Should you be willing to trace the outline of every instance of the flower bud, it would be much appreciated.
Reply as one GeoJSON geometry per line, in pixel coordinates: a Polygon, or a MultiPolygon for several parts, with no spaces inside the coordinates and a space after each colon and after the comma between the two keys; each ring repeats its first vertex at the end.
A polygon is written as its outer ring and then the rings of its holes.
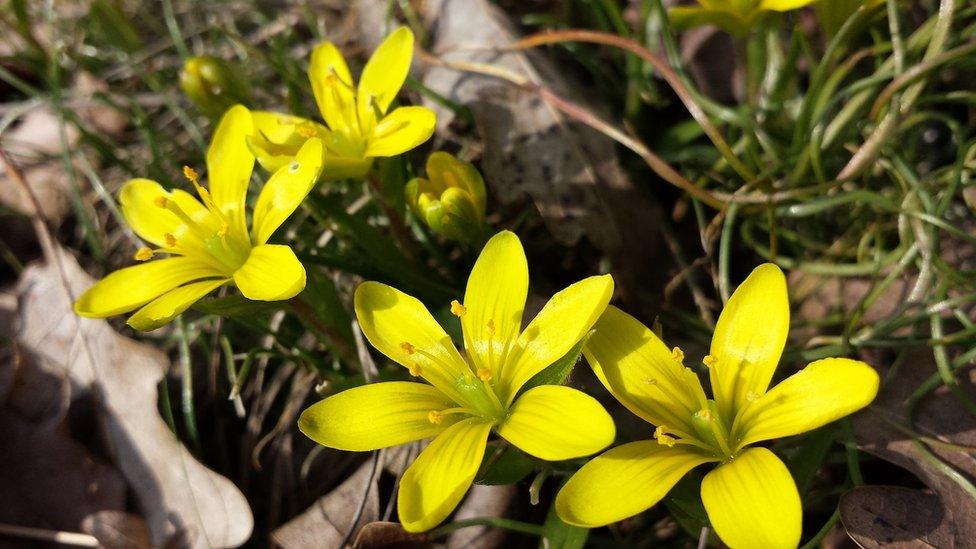
{"type": "Polygon", "coordinates": [[[476,244],[485,233],[485,217],[486,195],[485,184],[480,174],[473,165],[444,152],[435,152],[428,157],[426,166],[427,178],[415,178],[406,185],[406,199],[415,215],[436,232],[450,239],[476,244]]]}
{"type": "Polygon", "coordinates": [[[250,85],[243,75],[238,65],[224,60],[208,56],[197,56],[186,60],[180,73],[180,87],[190,100],[203,112],[209,116],[218,117],[235,104],[249,104],[251,100],[251,92],[250,85]]]}

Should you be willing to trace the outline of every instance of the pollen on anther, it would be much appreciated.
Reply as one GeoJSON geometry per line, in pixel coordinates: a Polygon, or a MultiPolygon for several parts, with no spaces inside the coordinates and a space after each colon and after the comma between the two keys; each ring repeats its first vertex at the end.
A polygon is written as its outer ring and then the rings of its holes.
{"type": "Polygon", "coordinates": [[[429,422],[436,425],[441,423],[443,419],[443,413],[439,411],[435,410],[430,410],[428,414],[427,418],[429,422]]]}
{"type": "Polygon", "coordinates": [[[675,445],[676,439],[666,433],[666,428],[663,426],[658,426],[655,430],[654,437],[659,444],[669,447],[673,447],[675,445]]]}
{"type": "Polygon", "coordinates": [[[482,367],[483,368],[478,368],[477,373],[477,377],[481,380],[486,382],[491,380],[494,377],[490,369],[482,367]]]}
{"type": "Polygon", "coordinates": [[[696,417],[704,421],[711,421],[712,417],[711,412],[707,409],[702,409],[695,413],[696,417]]]}
{"type": "Polygon", "coordinates": [[[199,181],[199,174],[192,168],[188,166],[184,165],[182,169],[184,177],[188,180],[195,183],[199,181]]]}
{"type": "Polygon", "coordinates": [[[459,318],[463,317],[467,311],[466,307],[457,300],[456,299],[451,301],[451,310],[452,314],[453,314],[459,318]]]}
{"type": "Polygon", "coordinates": [[[317,134],[313,128],[306,126],[300,126],[297,128],[297,132],[300,136],[308,138],[313,137],[317,134]]]}
{"type": "Polygon", "coordinates": [[[154,204],[158,207],[163,208],[167,208],[168,206],[168,200],[166,197],[162,196],[157,196],[153,201],[154,204]]]}
{"type": "Polygon", "coordinates": [[[684,352],[679,347],[675,346],[672,350],[672,358],[676,361],[680,363],[684,360],[685,356],[684,352]]]}
{"type": "Polygon", "coordinates": [[[702,360],[702,362],[706,367],[710,368],[714,367],[717,363],[717,359],[713,356],[709,354],[705,356],[702,360]]]}
{"type": "Polygon", "coordinates": [[[164,233],[164,239],[166,246],[170,248],[174,248],[177,244],[177,239],[173,235],[169,233],[164,233]]]}
{"type": "Polygon", "coordinates": [[[416,348],[410,343],[405,341],[400,343],[400,347],[402,351],[409,355],[415,354],[416,348]]]}
{"type": "Polygon", "coordinates": [[[154,256],[153,250],[147,247],[142,247],[137,250],[133,256],[135,260],[140,261],[146,261],[150,259],[154,256]]]}
{"type": "Polygon", "coordinates": [[[408,370],[411,376],[416,377],[420,377],[423,371],[421,365],[415,363],[408,366],[408,370]]]}

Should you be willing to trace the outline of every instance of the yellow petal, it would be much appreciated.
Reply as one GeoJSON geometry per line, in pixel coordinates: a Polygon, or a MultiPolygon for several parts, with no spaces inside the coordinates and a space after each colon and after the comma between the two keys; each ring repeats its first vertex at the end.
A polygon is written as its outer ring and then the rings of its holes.
{"type": "Polygon", "coordinates": [[[322,142],[316,138],[310,138],[303,145],[293,160],[275,172],[262,189],[254,206],[252,218],[252,240],[257,244],[265,244],[274,232],[297,208],[314,187],[322,170],[323,156],[322,142]]]}
{"type": "Polygon", "coordinates": [[[223,116],[212,138],[206,158],[210,191],[215,204],[231,219],[231,225],[242,233],[245,232],[244,206],[250,179],[255,159],[247,144],[247,137],[254,134],[254,126],[251,112],[243,105],[236,105],[228,110],[223,116]]]}
{"type": "Polygon", "coordinates": [[[542,385],[529,390],[516,399],[507,417],[498,428],[498,434],[523,451],[538,458],[550,461],[558,461],[590,455],[606,447],[613,442],[615,435],[615,426],[611,417],[594,398],[570,387],[551,385],[542,385]]]}
{"type": "Polygon", "coordinates": [[[767,263],[757,267],[735,291],[726,304],[719,318],[711,344],[711,354],[715,362],[710,368],[710,377],[717,405],[725,418],[733,418],[736,410],[765,392],[781,357],[788,333],[790,313],[785,276],[775,264],[767,263]]]}
{"type": "Polygon", "coordinates": [[[173,257],[148,262],[121,269],[110,274],[96,283],[77,299],[74,305],[75,313],[84,317],[103,318],[131,311],[153,300],[163,294],[186,283],[203,278],[221,276],[220,272],[207,265],[196,260],[184,257],[173,257]]]}
{"type": "Polygon", "coordinates": [[[197,301],[229,281],[225,278],[191,283],[174,289],[164,294],[142,307],[127,320],[127,324],[137,330],[144,331],[150,331],[169,323],[197,301]]]}
{"type": "Polygon", "coordinates": [[[590,329],[606,308],[613,291],[613,278],[608,275],[590,277],[575,283],[553,296],[519,336],[513,356],[515,362],[509,361],[504,365],[499,381],[500,397],[503,402],[510,403],[523,384],[536,374],[566,354],[590,329]]]}
{"type": "Polygon", "coordinates": [[[503,231],[491,238],[481,252],[468,279],[463,304],[465,311],[461,319],[466,351],[476,368],[488,368],[497,379],[505,350],[516,340],[521,329],[521,321],[528,291],[528,267],[523,248],[517,236],[510,231],[503,231]]]}
{"type": "Polygon", "coordinates": [[[565,522],[581,527],[594,528],[613,523],[635,515],[655,505],[692,468],[716,459],[683,446],[667,447],[654,441],[646,440],[621,445],[598,456],[587,463],[564,485],[557,496],[555,504],[558,515],[565,522]]]}
{"type": "Polygon", "coordinates": [[[736,432],[743,432],[740,447],[764,440],[793,435],[812,430],[850,414],[868,405],[876,396],[879,384],[879,377],[875,370],[864,362],[841,358],[829,358],[816,361],[780,383],[745,409],[736,420],[736,432]]]}
{"type": "Polygon", "coordinates": [[[175,201],[180,208],[197,223],[216,230],[218,227],[207,210],[198,200],[188,193],[178,189],[168,193],[158,182],[140,178],[128,181],[119,192],[119,199],[122,213],[128,225],[143,239],[159,247],[167,247],[165,234],[172,234],[180,243],[181,249],[203,249],[203,243],[174,213],[157,205],[157,199],[162,198],[175,201]]]}
{"type": "Polygon", "coordinates": [[[471,371],[447,334],[419,300],[382,283],[374,282],[365,282],[356,289],[354,301],[355,310],[362,331],[372,345],[387,357],[420,375],[455,401],[461,404],[465,400],[458,388],[459,380],[473,378],[471,371]]]}
{"type": "Polygon", "coordinates": [[[309,138],[313,136],[323,140],[328,138],[329,130],[320,124],[301,117],[266,111],[252,111],[255,133],[247,138],[247,142],[250,149],[265,170],[272,173],[291,162],[301,147],[309,138]]]}
{"type": "Polygon", "coordinates": [[[788,11],[800,8],[813,3],[814,0],[762,0],[760,3],[760,9],[765,10],[784,11],[788,11]]]}
{"type": "Polygon", "coordinates": [[[429,413],[454,406],[453,402],[434,387],[426,384],[410,382],[384,382],[365,385],[346,390],[316,403],[302,413],[298,423],[300,430],[310,438],[323,446],[350,451],[369,451],[393,446],[434,436],[442,432],[457,420],[459,415],[444,415],[442,421],[435,424],[429,420],[429,413]]]}
{"type": "Polygon", "coordinates": [[[359,118],[364,134],[368,134],[377,119],[387,112],[388,107],[398,93],[406,78],[412,61],[414,36],[408,27],[399,27],[382,42],[369,59],[362,72],[357,93],[357,104],[359,112],[359,118]]]}
{"type": "Polygon", "coordinates": [[[383,157],[394,156],[412,149],[427,141],[433,133],[436,125],[436,116],[432,111],[424,107],[414,106],[396,108],[381,120],[372,131],[365,154],[368,157],[383,157]]]}
{"type": "Polygon", "coordinates": [[[594,332],[584,347],[584,354],[597,376],[614,397],[633,413],[651,424],[682,430],[686,433],[695,433],[690,421],[691,416],[700,409],[704,393],[695,374],[686,370],[653,332],[633,317],[613,306],[609,306],[594,326],[594,332]]]}
{"type": "Polygon", "coordinates": [[[800,541],[802,522],[801,502],[794,482],[784,463],[766,448],[757,447],[746,450],[730,462],[721,465],[706,475],[702,484],[702,499],[710,520],[717,534],[731,549],[750,548],[776,549],[797,547],[800,541]]]}
{"type": "Polygon", "coordinates": [[[345,131],[351,129],[358,133],[359,127],[356,116],[353,80],[343,56],[336,46],[330,42],[323,42],[313,49],[311,56],[308,75],[320,113],[331,130],[345,131]]]}
{"type": "Polygon", "coordinates": [[[410,532],[420,532],[428,530],[443,521],[455,508],[469,488],[481,463],[492,424],[480,418],[468,418],[453,425],[436,437],[405,472],[401,480],[398,495],[398,514],[404,529],[410,532]]]}
{"type": "Polygon", "coordinates": [[[298,294],[304,289],[306,281],[306,273],[303,266],[290,247],[283,245],[273,245],[265,244],[254,247],[245,263],[233,275],[234,282],[244,296],[252,300],[269,301],[286,300],[298,294]]]}

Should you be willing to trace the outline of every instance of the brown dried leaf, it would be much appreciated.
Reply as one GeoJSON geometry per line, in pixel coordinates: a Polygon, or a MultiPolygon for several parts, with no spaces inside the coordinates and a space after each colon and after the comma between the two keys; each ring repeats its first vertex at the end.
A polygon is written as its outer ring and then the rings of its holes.
{"type": "Polygon", "coordinates": [[[379,498],[377,482],[380,472],[380,465],[369,459],[361,465],[353,475],[302,513],[274,531],[271,536],[275,543],[287,549],[298,549],[324,547],[339,547],[350,531],[361,525],[375,521],[379,518],[379,498]],[[356,521],[360,508],[362,508],[361,516],[356,521]]]}
{"type": "Polygon", "coordinates": [[[427,534],[412,534],[405,531],[399,523],[378,521],[363,525],[353,545],[355,549],[425,549],[435,547],[427,534]]]}
{"type": "Polygon", "coordinates": [[[119,511],[102,511],[88,516],[82,522],[83,531],[95,537],[104,549],[140,549],[153,547],[148,526],[142,518],[132,514],[119,511]]]}
{"type": "Polygon", "coordinates": [[[250,538],[253,520],[247,501],[233,483],[203,466],[183,447],[160,417],[157,408],[157,384],[169,366],[167,358],[150,346],[133,341],[118,334],[103,320],[80,319],[72,312],[70,295],[78,295],[94,282],[67,253],[59,252],[61,270],[55,265],[32,265],[23,272],[19,286],[19,323],[16,341],[32,354],[39,367],[53,375],[67,378],[72,383],[71,400],[90,395],[95,396],[112,458],[131,486],[148,523],[154,545],[161,545],[176,535],[185,536],[195,546],[237,546],[250,538]]]}
{"type": "MultiPolygon", "coordinates": [[[[454,520],[459,520],[478,517],[502,517],[517,493],[515,486],[509,485],[474,485],[459,507],[454,520]]],[[[448,537],[446,547],[450,549],[486,549],[499,547],[506,534],[501,529],[484,526],[474,526],[457,530],[448,537]]]]}
{"type": "Polygon", "coordinates": [[[862,486],[853,489],[843,496],[840,502],[841,519],[850,537],[865,549],[884,548],[951,547],[954,543],[954,527],[939,498],[933,494],[914,489],[896,486],[862,486]]]}

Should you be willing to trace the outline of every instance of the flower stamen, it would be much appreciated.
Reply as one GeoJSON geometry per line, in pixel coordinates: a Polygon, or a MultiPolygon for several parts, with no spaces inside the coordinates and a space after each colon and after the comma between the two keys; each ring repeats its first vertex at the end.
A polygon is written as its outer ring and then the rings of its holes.
{"type": "Polygon", "coordinates": [[[451,310],[452,314],[453,314],[459,318],[463,317],[467,312],[467,308],[456,299],[451,301],[451,310]]]}
{"type": "Polygon", "coordinates": [[[153,258],[155,252],[151,249],[147,247],[142,247],[137,250],[133,256],[134,259],[138,261],[146,261],[153,258]]]}

